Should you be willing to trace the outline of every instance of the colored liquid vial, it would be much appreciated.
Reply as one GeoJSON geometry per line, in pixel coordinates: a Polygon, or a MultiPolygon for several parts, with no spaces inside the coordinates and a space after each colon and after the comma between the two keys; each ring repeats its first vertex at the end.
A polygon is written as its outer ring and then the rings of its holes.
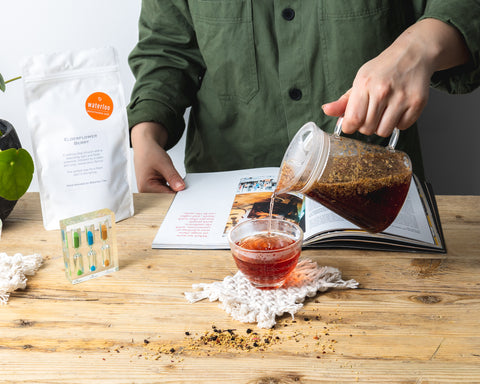
{"type": "Polygon", "coordinates": [[[69,257],[68,246],[68,242],[67,237],[64,230],[62,228],[61,232],[62,242],[62,250],[65,256],[64,259],[65,271],[69,274],[67,275],[71,276],[71,271],[68,264],[69,257]]]}
{"type": "Polygon", "coordinates": [[[78,230],[73,232],[73,246],[75,250],[75,252],[73,256],[74,267],[77,275],[82,275],[84,272],[83,258],[81,252],[80,254],[79,250],[81,243],[81,237],[78,230]]]}
{"type": "Polygon", "coordinates": [[[101,233],[102,245],[101,250],[102,256],[103,266],[106,267],[110,266],[111,261],[110,248],[109,244],[107,243],[108,237],[108,232],[107,225],[102,223],[101,228],[101,233]]]}
{"type": "Polygon", "coordinates": [[[96,255],[97,255],[94,249],[93,250],[94,240],[94,229],[92,228],[88,228],[90,229],[86,229],[87,243],[89,247],[89,252],[88,250],[87,256],[89,264],[89,268],[91,272],[95,271],[96,269],[96,255]]]}

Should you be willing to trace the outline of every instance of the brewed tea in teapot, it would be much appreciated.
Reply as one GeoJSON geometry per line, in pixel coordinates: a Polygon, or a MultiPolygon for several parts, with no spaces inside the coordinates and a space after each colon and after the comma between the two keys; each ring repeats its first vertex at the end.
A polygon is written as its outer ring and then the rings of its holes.
{"type": "Polygon", "coordinates": [[[280,169],[275,195],[291,191],[299,192],[313,199],[366,231],[374,233],[383,231],[394,221],[404,202],[408,192],[412,175],[411,161],[406,153],[394,149],[398,135],[397,128],[387,147],[362,142],[358,140],[340,136],[342,119],[340,119],[333,135],[327,134],[312,122],[305,124],[296,134],[286,151],[280,169]]]}

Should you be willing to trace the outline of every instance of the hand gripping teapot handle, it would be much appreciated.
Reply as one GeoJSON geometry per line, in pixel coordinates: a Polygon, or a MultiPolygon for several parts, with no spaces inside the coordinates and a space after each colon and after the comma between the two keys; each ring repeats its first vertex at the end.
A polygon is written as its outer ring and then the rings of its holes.
{"type": "MultiPolygon", "coordinates": [[[[400,130],[396,127],[395,127],[390,138],[387,148],[391,150],[394,150],[399,138],[400,130]]],[[[340,117],[338,120],[334,130],[334,136],[336,137],[340,137],[342,130],[343,117],[340,117]]]]}

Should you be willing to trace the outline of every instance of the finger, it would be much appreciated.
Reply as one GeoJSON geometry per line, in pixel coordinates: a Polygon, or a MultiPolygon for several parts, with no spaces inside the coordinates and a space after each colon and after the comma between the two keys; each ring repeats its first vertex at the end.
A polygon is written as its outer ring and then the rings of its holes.
{"type": "Polygon", "coordinates": [[[414,124],[420,116],[422,111],[422,107],[425,103],[420,97],[417,102],[412,102],[412,98],[409,98],[407,103],[402,99],[396,102],[390,103],[382,116],[377,128],[376,134],[383,137],[387,137],[391,135],[395,127],[401,130],[405,130],[414,124]]]}
{"type": "Polygon", "coordinates": [[[162,160],[158,162],[158,167],[157,165],[156,171],[161,175],[160,179],[173,191],[179,191],[185,189],[185,184],[182,178],[176,169],[169,155],[165,152],[163,152],[162,160]]]}
{"type": "Polygon", "coordinates": [[[355,132],[360,129],[363,125],[367,114],[369,102],[369,97],[368,93],[361,91],[357,91],[353,89],[350,95],[346,109],[342,126],[342,131],[347,134],[351,134],[355,132]]]}
{"type": "Polygon", "coordinates": [[[385,111],[385,105],[379,105],[376,103],[370,103],[368,107],[368,112],[364,124],[359,128],[359,132],[365,135],[370,135],[374,134],[377,130],[383,115],[385,111]]]}
{"type": "Polygon", "coordinates": [[[422,90],[414,92],[408,99],[408,103],[405,111],[399,120],[398,125],[399,130],[405,130],[411,126],[420,118],[421,114],[427,103],[428,99],[428,88],[426,87],[422,90]]]}
{"type": "Polygon", "coordinates": [[[174,172],[166,177],[166,181],[170,187],[173,191],[177,192],[185,189],[185,182],[175,169],[174,168],[174,172]]]}
{"type": "Polygon", "coordinates": [[[339,117],[343,115],[345,112],[346,107],[348,103],[348,100],[350,95],[351,89],[350,89],[336,101],[322,105],[322,108],[325,114],[329,116],[339,117]]]}
{"type": "Polygon", "coordinates": [[[165,155],[162,159],[156,162],[155,169],[149,169],[147,174],[142,174],[140,171],[137,175],[137,184],[140,192],[155,193],[170,193],[179,191],[185,189],[185,183],[180,175],[176,170],[169,156],[165,155]]]}
{"type": "Polygon", "coordinates": [[[419,118],[421,114],[421,110],[420,110],[413,108],[408,108],[405,112],[400,118],[397,124],[397,127],[401,130],[405,130],[412,126],[418,119],[419,118]]]}
{"type": "Polygon", "coordinates": [[[181,176],[177,173],[176,175],[172,175],[168,177],[169,182],[162,175],[158,174],[152,176],[147,178],[137,177],[137,185],[139,192],[152,193],[171,193],[179,191],[185,189],[185,184],[181,176]]]}
{"type": "Polygon", "coordinates": [[[387,107],[382,115],[375,132],[379,136],[383,137],[387,137],[391,135],[394,129],[398,124],[404,111],[391,107],[387,107]]]}
{"type": "Polygon", "coordinates": [[[135,165],[135,172],[136,180],[138,191],[142,193],[169,192],[174,192],[167,186],[165,181],[159,173],[154,170],[142,167],[137,166],[137,162],[135,165]]]}
{"type": "Polygon", "coordinates": [[[387,93],[371,93],[370,95],[368,108],[366,118],[361,128],[360,126],[359,132],[366,135],[372,135],[377,131],[380,124],[385,113],[385,109],[389,106],[388,105],[387,93]]]}
{"type": "Polygon", "coordinates": [[[172,193],[176,192],[172,190],[162,179],[152,178],[151,180],[143,181],[143,184],[138,186],[139,192],[146,193],[172,193]]]}

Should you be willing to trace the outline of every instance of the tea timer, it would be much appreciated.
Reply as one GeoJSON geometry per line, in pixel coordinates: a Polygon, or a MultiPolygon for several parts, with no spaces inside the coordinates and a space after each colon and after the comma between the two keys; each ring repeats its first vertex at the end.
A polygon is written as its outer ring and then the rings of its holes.
{"type": "Polygon", "coordinates": [[[117,271],[119,270],[118,256],[116,242],[116,233],[114,213],[108,209],[99,210],[60,220],[62,247],[66,276],[72,284],[79,283],[117,271]]]}

